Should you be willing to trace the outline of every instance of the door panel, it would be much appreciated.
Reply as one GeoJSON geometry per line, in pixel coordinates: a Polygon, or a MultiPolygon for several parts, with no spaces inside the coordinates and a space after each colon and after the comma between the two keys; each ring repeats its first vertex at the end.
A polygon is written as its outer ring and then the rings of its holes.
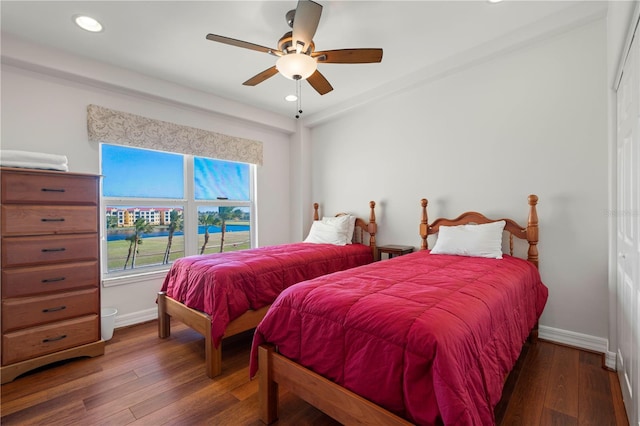
{"type": "Polygon", "coordinates": [[[622,393],[630,424],[637,425],[640,418],[639,400],[640,366],[639,356],[640,352],[639,326],[640,314],[640,233],[639,229],[640,213],[639,195],[640,191],[640,151],[639,147],[640,133],[640,59],[639,45],[637,38],[632,42],[617,93],[617,180],[617,208],[615,214],[617,226],[616,234],[617,254],[617,367],[622,393]]]}

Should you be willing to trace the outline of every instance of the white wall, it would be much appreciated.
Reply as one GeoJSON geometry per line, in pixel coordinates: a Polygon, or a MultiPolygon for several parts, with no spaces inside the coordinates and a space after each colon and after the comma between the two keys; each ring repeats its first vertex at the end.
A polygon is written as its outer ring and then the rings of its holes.
{"type": "MultiPolygon", "coordinates": [[[[131,91],[127,86],[142,76],[99,64],[90,64],[100,71],[94,75],[100,80],[91,81],[83,77],[87,63],[54,51],[45,51],[50,63],[42,64],[43,54],[38,48],[20,43],[20,60],[9,66],[13,45],[3,39],[3,63],[1,71],[1,148],[62,154],[68,157],[70,171],[100,174],[98,144],[87,142],[86,108],[89,103],[148,117],[240,137],[263,141],[264,165],[257,168],[257,207],[259,211],[258,240],[260,246],[290,242],[290,192],[273,189],[290,187],[290,132],[285,122],[280,129],[269,128],[259,122],[249,121],[243,117],[263,118],[264,113],[256,112],[255,108],[233,105],[243,118],[235,118],[201,108],[203,94],[193,94],[190,90],[147,78],[143,79],[147,89],[153,91],[153,96],[131,91]],[[180,100],[180,104],[162,99],[164,95],[180,100]],[[65,70],[61,73],[57,63],[64,64],[65,70]],[[111,82],[108,88],[102,87],[105,80],[111,82]]],[[[116,307],[119,311],[116,321],[116,327],[156,317],[155,297],[161,286],[161,279],[141,279],[132,283],[102,289],[102,305],[116,307]]],[[[213,109],[230,102],[213,96],[205,96],[213,109]]]]}
{"type": "Polygon", "coordinates": [[[364,214],[369,198],[378,201],[378,242],[419,246],[420,198],[428,198],[430,219],[441,216],[453,217],[467,210],[478,210],[489,216],[510,217],[526,224],[528,193],[539,195],[540,243],[540,273],[551,294],[541,321],[541,332],[586,340],[583,345],[606,351],[608,334],[608,241],[607,231],[608,185],[606,27],[603,18],[570,30],[540,39],[529,45],[408,89],[312,128],[312,198],[325,200],[327,209],[348,208],[364,214]]]}

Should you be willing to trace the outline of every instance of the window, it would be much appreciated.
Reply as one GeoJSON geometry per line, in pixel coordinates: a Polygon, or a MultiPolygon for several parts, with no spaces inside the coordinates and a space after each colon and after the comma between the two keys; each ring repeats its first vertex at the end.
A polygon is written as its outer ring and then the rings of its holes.
{"type": "Polygon", "coordinates": [[[164,270],[177,258],[189,255],[239,250],[252,247],[252,181],[255,167],[249,164],[107,144],[101,144],[102,187],[105,234],[103,241],[103,271],[107,276],[118,277],[147,271],[164,270]]]}

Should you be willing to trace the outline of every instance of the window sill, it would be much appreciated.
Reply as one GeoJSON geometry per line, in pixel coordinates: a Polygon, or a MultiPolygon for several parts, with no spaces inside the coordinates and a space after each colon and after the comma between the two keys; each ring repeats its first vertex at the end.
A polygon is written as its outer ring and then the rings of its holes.
{"type": "Polygon", "coordinates": [[[114,277],[102,278],[102,286],[106,288],[115,286],[135,284],[142,281],[146,281],[160,279],[164,279],[169,269],[163,269],[161,270],[157,270],[145,272],[135,273],[114,277]]]}

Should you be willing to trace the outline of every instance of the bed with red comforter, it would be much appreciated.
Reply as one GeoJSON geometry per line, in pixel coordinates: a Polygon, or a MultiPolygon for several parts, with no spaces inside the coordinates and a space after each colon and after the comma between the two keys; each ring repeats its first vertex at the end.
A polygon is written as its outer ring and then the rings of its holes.
{"type": "MultiPolygon", "coordinates": [[[[164,338],[170,336],[170,318],[177,319],[203,335],[205,339],[205,365],[207,375],[212,378],[220,374],[222,369],[221,342],[223,338],[255,328],[266,312],[269,306],[282,291],[293,284],[335,272],[364,265],[373,262],[375,253],[375,203],[371,200],[369,222],[356,217],[353,226],[353,238],[349,235],[350,243],[343,245],[304,242],[278,245],[228,252],[184,257],[175,261],[166,276],[158,296],[158,317],[159,337],[164,338]],[[368,234],[368,242],[364,241],[368,234]]],[[[314,226],[320,223],[317,202],[314,206],[314,226]]]]}
{"type": "Polygon", "coordinates": [[[250,373],[252,377],[260,370],[261,419],[268,423],[277,419],[277,383],[281,384],[343,423],[402,424],[406,421],[422,425],[494,425],[494,407],[500,400],[505,379],[513,367],[530,332],[535,329],[548,297],[547,287],[542,283],[537,267],[537,216],[535,212],[536,197],[529,202],[532,208],[528,228],[521,228],[507,219],[507,230],[529,241],[529,261],[506,254],[500,259],[431,253],[426,247],[426,237],[444,223],[492,222],[476,212],[467,213],[456,220],[440,220],[431,225],[426,224],[426,208],[422,226],[424,249],[418,252],[300,283],[283,291],[256,330],[252,350],[250,373]]]}
{"type": "Polygon", "coordinates": [[[523,344],[542,312],[547,298],[547,288],[542,284],[537,269],[525,260],[507,256],[500,260],[448,255],[432,255],[426,250],[298,284],[282,293],[255,331],[251,373],[255,374],[257,367],[257,346],[267,342],[276,345],[279,353],[388,410],[416,424],[493,424],[493,407],[500,399],[504,380],[516,362],[523,344]]]}
{"type": "Polygon", "coordinates": [[[271,304],[282,291],[293,284],[331,273],[367,264],[373,261],[372,251],[369,246],[362,244],[353,244],[342,246],[327,244],[293,243],[289,244],[269,246],[232,252],[190,256],[176,260],[164,281],[162,289],[169,297],[193,309],[204,312],[213,319],[211,332],[215,346],[219,345],[229,323],[250,310],[257,310],[271,304]]]}

